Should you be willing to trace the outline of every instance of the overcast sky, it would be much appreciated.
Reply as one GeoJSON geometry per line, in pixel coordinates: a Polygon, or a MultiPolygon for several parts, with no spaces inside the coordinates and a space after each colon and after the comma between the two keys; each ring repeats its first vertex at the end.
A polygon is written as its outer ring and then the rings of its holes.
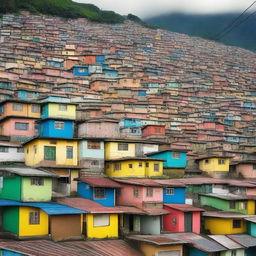
{"type": "MultiPolygon", "coordinates": [[[[131,13],[143,18],[157,16],[158,14],[162,14],[172,12],[192,13],[201,14],[217,13],[234,12],[239,12],[245,10],[249,5],[253,3],[253,0],[75,0],[73,1],[85,3],[90,3],[94,4],[100,8],[106,10],[112,10],[120,14],[125,15],[131,13]]],[[[253,10],[256,11],[256,3],[253,10]]]]}

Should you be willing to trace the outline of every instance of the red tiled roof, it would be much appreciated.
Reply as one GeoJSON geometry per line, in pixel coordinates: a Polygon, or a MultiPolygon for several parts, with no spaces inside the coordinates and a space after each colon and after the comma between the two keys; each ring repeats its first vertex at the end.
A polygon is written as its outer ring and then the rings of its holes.
{"type": "Polygon", "coordinates": [[[88,177],[86,178],[81,178],[75,179],[83,182],[84,182],[94,187],[105,187],[116,188],[120,188],[121,186],[116,182],[108,178],[100,177],[88,177]]]}
{"type": "Polygon", "coordinates": [[[56,201],[58,202],[58,203],[66,205],[79,209],[83,210],[89,213],[121,213],[124,211],[122,211],[117,207],[107,207],[103,206],[98,203],[88,199],[80,198],[62,198],[56,201]]]}
{"type": "Polygon", "coordinates": [[[165,204],[163,205],[183,212],[198,211],[205,211],[204,209],[195,207],[191,205],[185,204],[165,204]]]}

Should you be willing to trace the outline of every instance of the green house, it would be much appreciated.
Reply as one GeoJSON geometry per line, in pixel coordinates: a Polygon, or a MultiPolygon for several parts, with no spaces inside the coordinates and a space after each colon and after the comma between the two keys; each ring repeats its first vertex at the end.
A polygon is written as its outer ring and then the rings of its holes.
{"type": "Polygon", "coordinates": [[[0,167],[0,199],[7,199],[25,202],[44,202],[51,201],[52,195],[52,178],[58,176],[48,171],[39,169],[35,169],[27,167],[0,167]]]}
{"type": "Polygon", "coordinates": [[[255,214],[255,201],[247,197],[248,196],[229,194],[201,194],[200,197],[200,204],[202,207],[207,206],[217,209],[229,212],[235,212],[244,214],[253,215],[255,214]]]}

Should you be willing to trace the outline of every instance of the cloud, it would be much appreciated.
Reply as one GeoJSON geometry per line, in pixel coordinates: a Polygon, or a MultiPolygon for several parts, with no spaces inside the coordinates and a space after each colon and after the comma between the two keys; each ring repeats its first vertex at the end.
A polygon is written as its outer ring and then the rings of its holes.
{"type": "MultiPolygon", "coordinates": [[[[137,15],[142,18],[156,16],[162,14],[173,12],[200,14],[226,13],[233,12],[240,12],[246,9],[254,1],[250,0],[131,0],[127,1],[119,0],[74,0],[77,2],[91,3],[94,4],[100,8],[106,10],[112,10],[123,15],[126,15],[130,13],[137,15]]],[[[252,9],[256,10],[256,4],[252,9]]]]}

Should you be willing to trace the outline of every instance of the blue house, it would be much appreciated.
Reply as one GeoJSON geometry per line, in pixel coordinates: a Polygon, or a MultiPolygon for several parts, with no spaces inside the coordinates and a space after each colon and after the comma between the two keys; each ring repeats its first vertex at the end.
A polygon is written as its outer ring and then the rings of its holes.
{"type": "Polygon", "coordinates": [[[12,89],[12,85],[11,82],[7,81],[0,81],[0,88],[3,89],[12,89]]]}
{"type": "Polygon", "coordinates": [[[107,78],[114,79],[119,77],[118,72],[117,70],[111,69],[103,69],[103,74],[104,72],[105,78],[107,78]]]}
{"type": "Polygon", "coordinates": [[[187,154],[186,150],[172,149],[168,150],[165,150],[157,152],[148,153],[147,156],[151,158],[163,159],[165,161],[163,165],[164,168],[186,168],[187,154]]]}
{"type": "Polygon", "coordinates": [[[46,137],[65,138],[73,138],[74,136],[74,123],[72,120],[58,119],[44,119],[40,120],[39,136],[46,137]]]}
{"type": "Polygon", "coordinates": [[[142,127],[142,123],[141,119],[133,118],[123,118],[120,122],[120,127],[126,128],[131,127],[131,128],[134,127],[142,127]]]}
{"type": "Polygon", "coordinates": [[[104,63],[105,61],[105,56],[103,55],[96,55],[96,63],[104,63]]]}
{"type": "Polygon", "coordinates": [[[64,65],[63,61],[57,61],[49,60],[46,62],[47,66],[54,67],[59,67],[59,68],[64,66],[64,65]]]}
{"type": "Polygon", "coordinates": [[[87,66],[74,66],[73,68],[73,72],[74,76],[89,76],[89,67],[87,66]]]}
{"type": "Polygon", "coordinates": [[[17,95],[18,99],[23,100],[31,100],[36,99],[38,98],[40,94],[38,92],[34,91],[22,90],[18,90],[18,91],[17,95]]]}
{"type": "Polygon", "coordinates": [[[87,177],[89,178],[77,178],[78,183],[78,187],[77,191],[79,195],[80,196],[84,198],[89,199],[107,207],[111,207],[115,206],[116,190],[122,188],[120,187],[122,186],[115,182],[110,179],[101,177],[97,178],[91,177],[87,177]]]}

